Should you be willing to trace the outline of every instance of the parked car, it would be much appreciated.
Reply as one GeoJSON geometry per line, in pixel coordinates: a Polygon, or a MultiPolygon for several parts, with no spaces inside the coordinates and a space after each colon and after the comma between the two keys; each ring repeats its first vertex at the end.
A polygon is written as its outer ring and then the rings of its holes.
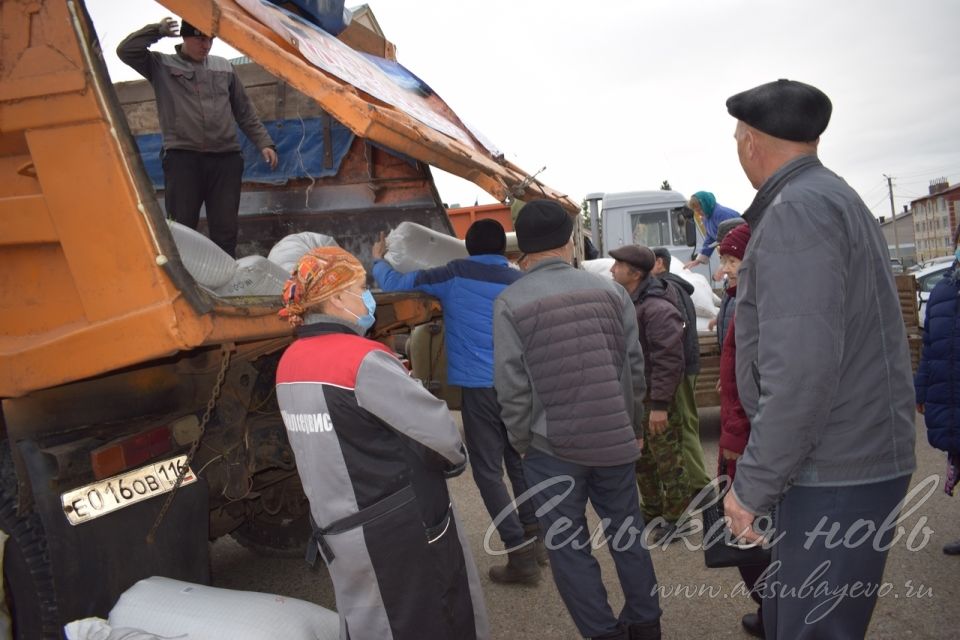
{"type": "Polygon", "coordinates": [[[917,287],[919,318],[919,327],[924,328],[926,310],[926,304],[933,289],[936,285],[953,266],[955,261],[954,257],[950,256],[948,260],[940,259],[926,263],[918,270],[914,273],[917,283],[917,287]]]}

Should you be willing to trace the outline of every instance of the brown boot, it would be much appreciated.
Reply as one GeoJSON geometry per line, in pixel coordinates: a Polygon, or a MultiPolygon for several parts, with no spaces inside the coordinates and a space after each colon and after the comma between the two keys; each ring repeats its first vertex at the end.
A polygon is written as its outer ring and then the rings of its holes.
{"type": "Polygon", "coordinates": [[[546,566],[549,561],[547,550],[544,543],[544,538],[539,524],[536,523],[523,525],[525,538],[535,538],[534,546],[536,559],[539,566],[546,566]]]}
{"type": "Polygon", "coordinates": [[[510,583],[536,585],[540,579],[540,569],[536,560],[534,547],[529,545],[521,549],[508,553],[508,560],[506,565],[490,567],[489,576],[493,582],[506,584],[510,583]]]}

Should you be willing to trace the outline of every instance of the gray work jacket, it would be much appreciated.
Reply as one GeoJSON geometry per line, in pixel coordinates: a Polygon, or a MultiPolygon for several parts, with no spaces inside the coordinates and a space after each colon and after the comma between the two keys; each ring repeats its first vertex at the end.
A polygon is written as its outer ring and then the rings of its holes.
{"type": "Polygon", "coordinates": [[[158,24],[151,24],[130,35],[119,44],[116,55],[150,82],[155,92],[164,150],[175,149],[214,153],[240,151],[240,145],[236,131],[237,125],[259,150],[273,146],[273,142],[260,120],[231,63],[223,57],[209,56],[200,64],[179,54],[169,54],[149,51],[148,47],[162,38],[158,24]]]}
{"type": "Polygon", "coordinates": [[[821,165],[815,156],[803,156],[782,166],[761,188],[758,198],[786,172],[803,169],[788,180],[769,205],[751,218],[752,236],[738,273],[735,333],[737,348],[737,386],[752,427],[749,443],[738,465],[733,490],[740,503],[755,514],[765,513],[773,507],[790,485],[829,486],[869,484],[911,474],[916,466],[914,451],[915,413],[908,346],[886,242],[875,219],[857,194],[839,177],[821,165]]]}

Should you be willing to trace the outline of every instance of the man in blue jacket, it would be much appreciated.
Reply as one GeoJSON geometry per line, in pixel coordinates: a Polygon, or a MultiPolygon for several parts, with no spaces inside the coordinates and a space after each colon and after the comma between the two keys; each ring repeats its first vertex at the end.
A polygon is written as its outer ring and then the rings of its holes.
{"type": "Polygon", "coordinates": [[[473,475],[485,505],[508,552],[507,565],[491,567],[490,576],[494,582],[536,584],[540,577],[539,563],[546,563],[546,554],[541,543],[529,543],[540,532],[533,506],[529,500],[522,501],[518,513],[502,479],[504,462],[515,496],[520,496],[528,489],[523,476],[520,456],[509,443],[493,383],[493,303],[502,290],[522,276],[522,272],[510,267],[505,257],[506,235],[500,223],[491,219],[480,219],[470,226],[465,239],[469,258],[454,260],[444,266],[402,274],[396,271],[383,259],[385,244],[381,241],[373,245],[372,254],[375,260],[372,271],[377,283],[383,291],[417,290],[438,297],[443,307],[448,367],[448,383],[462,387],[462,414],[466,443],[473,475]]]}

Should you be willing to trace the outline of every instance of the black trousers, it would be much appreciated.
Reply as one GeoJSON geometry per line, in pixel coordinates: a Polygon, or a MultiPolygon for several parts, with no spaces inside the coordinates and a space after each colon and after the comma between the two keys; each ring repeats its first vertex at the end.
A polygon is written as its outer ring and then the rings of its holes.
{"type": "Polygon", "coordinates": [[[238,231],[238,214],[242,176],[244,165],[241,152],[211,153],[171,149],[164,151],[162,161],[165,183],[165,203],[168,216],[177,222],[194,229],[198,226],[201,205],[205,205],[210,239],[231,256],[235,257],[238,231]]]}
{"type": "Polygon", "coordinates": [[[522,544],[526,538],[523,525],[536,525],[537,521],[533,504],[529,499],[523,501],[515,508],[503,480],[504,465],[515,496],[520,497],[527,489],[520,456],[509,442],[505,427],[500,417],[500,408],[494,388],[464,388],[462,390],[462,402],[461,413],[463,421],[465,438],[474,479],[489,514],[506,548],[511,548],[522,544]]]}
{"type": "Polygon", "coordinates": [[[906,495],[911,477],[903,477],[870,484],[833,487],[791,486],[776,508],[776,534],[783,537],[773,547],[771,567],[760,592],[766,638],[773,640],[842,640],[865,637],[875,605],[895,527],[883,527],[885,520],[892,515],[892,522],[898,518],[898,502],[906,495]],[[831,536],[824,535],[835,527],[837,531],[831,536]]]}

